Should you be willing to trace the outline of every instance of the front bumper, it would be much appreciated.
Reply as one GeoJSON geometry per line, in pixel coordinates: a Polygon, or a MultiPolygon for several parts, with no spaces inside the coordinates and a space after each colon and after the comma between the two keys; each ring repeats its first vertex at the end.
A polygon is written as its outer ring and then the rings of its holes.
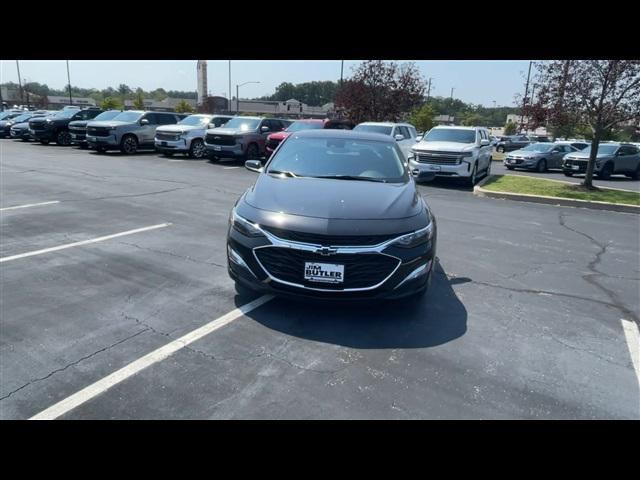
{"type": "Polygon", "coordinates": [[[522,169],[535,169],[537,165],[537,159],[515,159],[507,158],[502,162],[506,167],[510,167],[522,169]]]}
{"type": "Polygon", "coordinates": [[[87,144],[86,133],[81,133],[73,131],[70,131],[71,139],[71,143],[76,145],[80,145],[87,144]]]}
{"type": "MultiPolygon", "coordinates": [[[[567,160],[563,162],[562,169],[564,173],[585,174],[587,170],[588,161],[583,161],[567,160]]],[[[596,164],[594,167],[594,173],[597,173],[601,169],[601,165],[596,164]]]]}
{"type": "Polygon", "coordinates": [[[31,134],[30,134],[28,129],[22,129],[18,130],[14,129],[11,129],[10,133],[10,137],[14,139],[29,139],[31,138],[31,134]]]}
{"type": "MultiPolygon", "coordinates": [[[[256,252],[261,248],[276,247],[267,237],[250,238],[243,235],[231,227],[227,241],[228,272],[231,278],[246,287],[256,291],[288,297],[298,297],[333,300],[350,300],[395,299],[415,294],[427,288],[433,269],[435,258],[437,231],[434,223],[434,231],[431,240],[419,246],[409,249],[390,246],[380,251],[378,255],[397,259],[396,268],[389,268],[389,272],[383,272],[384,277],[381,281],[371,280],[374,284],[350,289],[330,288],[324,283],[313,283],[300,280],[301,283],[284,280],[268,266],[262,265],[256,252]]],[[[341,264],[348,255],[354,258],[353,254],[338,254],[327,256],[325,262],[341,264]]],[[[301,256],[309,255],[308,261],[317,261],[317,257],[312,252],[300,253],[300,249],[292,248],[301,256]]],[[[359,253],[355,257],[362,255],[364,261],[370,261],[371,253],[359,253]]],[[[345,283],[350,273],[348,266],[345,270],[345,283]]]]}
{"type": "Polygon", "coordinates": [[[98,147],[106,148],[110,147],[115,148],[119,148],[119,143],[116,136],[112,134],[107,136],[94,136],[86,135],[86,142],[90,148],[94,148],[98,147]]]}
{"type": "Polygon", "coordinates": [[[167,140],[160,140],[156,139],[154,140],[156,150],[163,152],[188,152],[190,148],[190,139],[181,138],[180,140],[171,141],[167,140]]]}
{"type": "Polygon", "coordinates": [[[54,133],[53,129],[40,130],[36,130],[30,129],[29,131],[31,136],[37,141],[45,140],[52,141],[54,140],[54,133]]]}
{"type": "Polygon", "coordinates": [[[245,153],[241,144],[227,145],[218,145],[210,144],[205,142],[205,146],[208,153],[220,157],[241,157],[245,153]]]}
{"type": "Polygon", "coordinates": [[[455,177],[466,178],[471,176],[471,166],[473,161],[470,157],[468,160],[464,160],[459,164],[435,164],[419,162],[413,159],[409,160],[410,171],[417,169],[435,173],[437,177],[455,177]]]}

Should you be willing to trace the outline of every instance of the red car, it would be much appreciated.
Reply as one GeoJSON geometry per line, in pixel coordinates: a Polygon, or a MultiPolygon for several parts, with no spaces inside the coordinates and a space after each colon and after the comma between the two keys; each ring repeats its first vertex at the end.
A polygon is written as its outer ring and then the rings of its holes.
{"type": "Polygon", "coordinates": [[[321,129],[325,128],[326,119],[306,119],[304,120],[298,120],[292,123],[289,127],[282,131],[271,134],[267,137],[265,148],[267,158],[269,158],[280,143],[292,133],[297,131],[311,129],[321,129]]]}

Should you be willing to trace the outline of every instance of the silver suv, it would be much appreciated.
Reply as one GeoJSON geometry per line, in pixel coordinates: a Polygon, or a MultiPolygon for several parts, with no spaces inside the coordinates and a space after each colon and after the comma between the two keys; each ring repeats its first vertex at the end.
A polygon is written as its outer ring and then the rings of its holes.
{"type": "Polygon", "coordinates": [[[376,122],[365,122],[357,125],[354,129],[354,131],[360,131],[384,134],[392,137],[397,141],[398,145],[405,156],[405,158],[411,157],[411,149],[417,141],[417,131],[413,125],[406,123],[376,122]]]}
{"type": "MultiPolygon", "coordinates": [[[[635,180],[640,179],[640,149],[632,144],[628,143],[599,143],[594,169],[594,173],[598,178],[606,180],[610,178],[612,174],[623,174],[635,180]]],[[[587,166],[591,151],[591,146],[581,151],[568,154],[564,156],[562,167],[563,171],[566,176],[571,176],[574,174],[586,173],[587,166]]]]}
{"type": "Polygon", "coordinates": [[[205,146],[209,154],[215,157],[226,157],[252,159],[258,159],[265,155],[265,146],[267,137],[271,134],[286,129],[291,122],[279,119],[243,116],[238,116],[229,120],[223,127],[206,130],[205,146]]]}
{"type": "Polygon", "coordinates": [[[409,159],[409,167],[414,176],[421,172],[431,173],[438,177],[445,177],[464,178],[469,185],[474,186],[480,174],[489,175],[491,170],[492,156],[492,147],[490,142],[488,129],[481,127],[435,126],[421,140],[412,147],[412,155],[409,159]]]}
{"type": "Polygon", "coordinates": [[[207,114],[193,114],[183,119],[176,124],[158,127],[155,134],[155,148],[169,157],[175,153],[183,153],[193,158],[203,158],[208,153],[204,144],[204,138],[207,128],[216,128],[224,125],[233,117],[207,114]]]}
{"type": "Polygon", "coordinates": [[[167,112],[155,112],[131,110],[122,112],[111,120],[103,121],[95,121],[87,123],[87,132],[86,139],[89,147],[99,152],[118,149],[125,154],[135,154],[139,148],[154,148],[155,129],[162,125],[176,124],[186,115],[167,112]]]}

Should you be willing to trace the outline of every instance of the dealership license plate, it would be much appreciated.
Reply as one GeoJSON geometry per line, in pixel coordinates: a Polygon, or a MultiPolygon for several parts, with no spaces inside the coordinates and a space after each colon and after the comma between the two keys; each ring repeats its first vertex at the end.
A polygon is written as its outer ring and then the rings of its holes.
{"type": "Polygon", "coordinates": [[[577,165],[573,165],[572,168],[574,170],[579,170],[580,167],[577,165]]]}
{"type": "Polygon", "coordinates": [[[214,146],[213,149],[215,151],[220,151],[222,150],[220,146],[214,146]]]}
{"type": "Polygon", "coordinates": [[[343,283],[344,279],[344,265],[313,262],[305,262],[304,273],[304,279],[308,281],[326,283],[343,283]]]}
{"type": "Polygon", "coordinates": [[[440,171],[441,169],[442,168],[438,165],[428,165],[427,168],[427,170],[432,171],[440,171]]]}
{"type": "Polygon", "coordinates": [[[161,145],[163,146],[167,146],[167,142],[165,141],[161,141],[161,145]]]}

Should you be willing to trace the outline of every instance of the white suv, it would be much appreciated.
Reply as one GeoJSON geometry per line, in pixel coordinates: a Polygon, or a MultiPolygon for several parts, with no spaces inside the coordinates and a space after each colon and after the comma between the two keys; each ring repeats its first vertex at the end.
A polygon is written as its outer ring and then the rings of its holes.
{"type": "Polygon", "coordinates": [[[357,125],[354,129],[354,131],[361,131],[375,133],[379,133],[393,137],[397,141],[398,145],[405,156],[405,158],[409,158],[411,155],[411,149],[417,140],[417,131],[413,125],[406,123],[376,122],[365,122],[357,125]]]}
{"type": "Polygon", "coordinates": [[[488,129],[481,127],[436,126],[426,133],[420,142],[412,147],[412,155],[409,159],[409,165],[411,172],[415,175],[420,171],[432,172],[435,176],[464,178],[469,185],[474,185],[480,175],[488,176],[491,170],[492,154],[492,148],[488,129]]]}

